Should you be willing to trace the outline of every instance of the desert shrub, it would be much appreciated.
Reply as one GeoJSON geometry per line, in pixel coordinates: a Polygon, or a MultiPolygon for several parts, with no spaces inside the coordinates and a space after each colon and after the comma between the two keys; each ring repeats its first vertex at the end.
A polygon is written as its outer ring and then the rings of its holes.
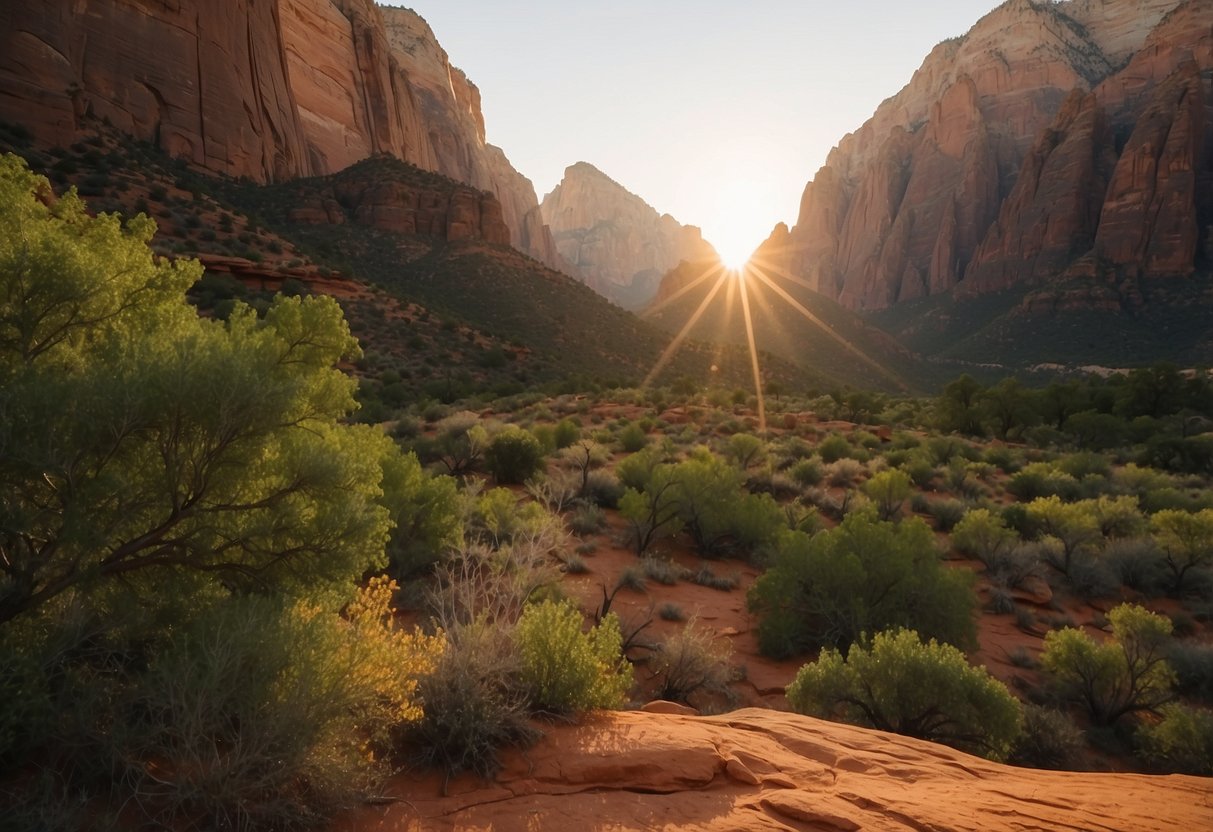
{"type": "Polygon", "coordinates": [[[998,557],[1013,547],[1018,541],[1018,534],[1007,527],[1001,515],[993,513],[987,509],[980,508],[969,510],[955,526],[952,533],[952,541],[957,549],[980,560],[989,568],[998,557]]]}
{"type": "Polygon", "coordinates": [[[1050,464],[1041,461],[1029,464],[1012,476],[1007,485],[1007,490],[1021,501],[1027,502],[1043,497],[1058,496],[1064,499],[1075,499],[1079,493],[1079,481],[1069,474],[1059,471],[1050,464]]]}
{"type": "Polygon", "coordinates": [[[1059,497],[1054,496],[1035,498],[1026,508],[1028,518],[1042,533],[1058,543],[1058,556],[1051,559],[1051,564],[1068,577],[1077,557],[1083,553],[1088,553],[1102,542],[1102,536],[1092,501],[1083,501],[1079,503],[1063,503],[1059,497]]]}
{"type": "Polygon", "coordinates": [[[607,471],[598,470],[589,472],[582,495],[583,499],[605,508],[614,508],[618,506],[625,490],[623,485],[615,475],[607,471]]]}
{"type": "Polygon", "coordinates": [[[1166,649],[1166,661],[1176,674],[1176,691],[1184,696],[1213,706],[1213,645],[1177,640],[1166,649]]]}
{"type": "Polygon", "coordinates": [[[1185,587],[1185,580],[1190,570],[1202,567],[1213,562],[1213,508],[1193,513],[1176,510],[1159,511],[1149,520],[1154,541],[1163,553],[1163,560],[1171,575],[1171,592],[1177,596],[1182,595],[1185,587]]]}
{"type": "Polygon", "coordinates": [[[390,568],[397,577],[405,577],[431,565],[461,543],[463,532],[463,519],[460,501],[454,480],[447,476],[431,476],[423,470],[416,456],[411,453],[404,456],[395,454],[385,457],[383,464],[385,501],[394,525],[387,547],[390,568]]]}
{"type": "Polygon", "coordinates": [[[765,442],[749,433],[736,433],[729,437],[725,450],[725,456],[731,462],[744,470],[765,460],[768,450],[765,442]]]}
{"type": "Polygon", "coordinates": [[[544,601],[525,610],[517,626],[516,643],[520,655],[522,683],[528,691],[533,706],[546,711],[563,714],[596,708],[616,708],[622,705],[632,682],[632,667],[621,653],[622,641],[617,617],[610,613],[587,633],[582,631],[582,615],[573,605],[544,601]]]}
{"type": "Polygon", "coordinates": [[[845,650],[863,634],[899,627],[916,628],[928,636],[963,646],[971,646],[974,638],[972,572],[944,568],[931,529],[918,518],[896,524],[879,521],[869,509],[849,514],[837,528],[810,537],[802,533],[789,533],[780,545],[770,569],[758,579],[748,594],[750,607],[760,618],[758,634],[762,652],[780,658],[818,647],[835,647],[845,650]]]}
{"type": "Polygon", "coordinates": [[[1170,700],[1175,677],[1165,658],[1165,649],[1172,627],[1171,620],[1134,605],[1122,604],[1108,612],[1113,637],[1101,644],[1079,629],[1068,627],[1046,633],[1042,662],[1062,693],[1084,706],[1097,726],[1111,725],[1128,714],[1153,711],[1170,700]]]}
{"type": "Polygon", "coordinates": [[[877,474],[864,484],[863,490],[873,502],[881,520],[890,520],[900,516],[903,504],[911,494],[910,478],[904,473],[895,469],[888,469],[877,474]]]}
{"type": "Polygon", "coordinates": [[[478,467],[489,444],[489,435],[477,414],[465,411],[446,416],[438,422],[433,442],[427,447],[428,457],[442,464],[450,475],[469,473],[478,467]]]}
{"type": "Polygon", "coordinates": [[[1213,712],[1174,703],[1161,708],[1161,720],[1156,723],[1144,725],[1139,731],[1137,739],[1143,753],[1153,766],[1159,769],[1196,775],[1213,775],[1213,712]]]}
{"type": "Polygon", "coordinates": [[[491,776],[499,767],[498,753],[502,748],[528,745],[538,738],[538,732],[530,723],[527,695],[516,683],[520,669],[517,652],[513,648],[511,630],[483,619],[447,629],[447,647],[431,672],[420,678],[418,692],[425,704],[424,715],[407,734],[408,743],[422,764],[439,766],[451,773],[473,771],[485,777],[491,776]]]}
{"type": "Polygon", "coordinates": [[[1110,496],[1103,493],[1095,499],[1081,501],[1090,506],[1102,536],[1107,539],[1118,539],[1132,537],[1143,533],[1146,529],[1146,520],[1140,511],[1138,498],[1134,496],[1110,496]]]}
{"type": "Polygon", "coordinates": [[[1096,475],[1104,478],[1111,476],[1111,461],[1106,455],[1092,452],[1080,452],[1065,456],[1053,463],[1057,469],[1079,480],[1092,475],[1096,475]]]}
{"type": "Polygon", "coordinates": [[[675,562],[665,558],[647,556],[641,558],[641,567],[645,577],[665,586],[672,586],[687,575],[687,571],[675,562]]]}
{"type": "Polygon", "coordinates": [[[708,566],[703,566],[690,577],[693,583],[723,591],[729,591],[736,588],[740,583],[740,576],[736,574],[725,576],[716,574],[708,566]]]}
{"type": "Polygon", "coordinates": [[[916,453],[907,462],[903,464],[902,468],[918,488],[928,488],[937,474],[937,468],[924,454],[916,453]]]}
{"type": "Polygon", "coordinates": [[[648,443],[648,437],[643,428],[637,423],[630,423],[620,431],[617,438],[621,448],[626,452],[631,453],[635,453],[641,451],[648,443]]]}
{"type": "Polygon", "coordinates": [[[494,488],[471,499],[472,505],[467,525],[468,536],[491,544],[495,547],[504,546],[520,538],[533,537],[553,528],[562,528],[564,524],[534,501],[520,501],[514,493],[504,488],[494,488]]]}
{"type": "Polygon", "coordinates": [[[814,486],[820,483],[824,475],[824,469],[819,458],[815,457],[809,457],[798,461],[787,471],[791,477],[803,486],[814,486]]]}
{"type": "Polygon", "coordinates": [[[1006,759],[1021,729],[1020,705],[1003,684],[990,676],[986,669],[969,665],[960,649],[931,640],[925,644],[913,630],[877,633],[870,646],[854,644],[845,657],[832,647],[824,650],[817,661],[801,668],[787,691],[789,704],[798,712],[939,742],[993,759],[1006,759]]]}
{"type": "Polygon", "coordinates": [[[140,682],[112,739],[120,777],[134,784],[145,807],[154,807],[162,821],[186,818],[217,828],[247,829],[309,825],[357,802],[388,772],[383,766],[396,731],[423,715],[416,697],[417,676],[428,671],[441,653],[441,640],[394,630],[389,600],[395,586],[377,578],[349,608],[349,625],[319,606],[304,601],[282,608],[272,601],[250,597],[228,601],[180,625],[140,682]]]}
{"type": "Polygon", "coordinates": [[[650,664],[653,677],[659,680],[657,698],[688,703],[696,693],[718,694],[727,692],[731,674],[728,662],[732,652],[727,640],[719,639],[692,619],[680,630],[658,645],[650,664]]]}
{"type": "Polygon", "coordinates": [[[615,470],[616,475],[625,488],[629,488],[640,491],[645,489],[653,472],[658,466],[666,463],[664,452],[660,448],[651,447],[631,454],[618,463],[615,470]]]}
{"type": "Polygon", "coordinates": [[[866,470],[863,464],[851,458],[843,458],[826,465],[825,477],[830,486],[836,487],[849,488],[855,485],[862,477],[866,470]]]}
{"type": "Polygon", "coordinates": [[[605,526],[606,520],[605,512],[595,503],[579,505],[569,517],[569,525],[573,532],[582,536],[599,532],[605,526]]]}
{"type": "Polygon", "coordinates": [[[1118,582],[1148,596],[1158,595],[1166,581],[1165,568],[1161,554],[1151,538],[1145,537],[1109,541],[1100,558],[1118,582]]]}
{"type": "Polygon", "coordinates": [[[823,461],[828,464],[850,456],[853,452],[851,445],[842,435],[832,433],[821,441],[817,448],[817,453],[823,461]]]}
{"type": "Polygon", "coordinates": [[[565,418],[556,424],[553,433],[553,438],[556,449],[563,449],[572,445],[581,438],[581,433],[579,424],[571,418],[565,418]]]}
{"type": "Polygon", "coordinates": [[[587,438],[575,440],[563,449],[560,454],[560,464],[575,471],[580,477],[578,496],[585,497],[589,484],[589,479],[593,470],[599,468],[607,462],[610,456],[608,450],[597,442],[587,438]]]}
{"type": "Polygon", "coordinates": [[[1040,769],[1067,770],[1073,769],[1078,763],[1085,744],[1081,731],[1067,715],[1054,709],[1026,703],[1023,707],[1023,726],[1009,760],[1012,764],[1040,769]]]}
{"type": "Polygon", "coordinates": [[[964,503],[954,499],[947,498],[930,501],[926,512],[935,519],[937,528],[941,531],[951,531],[964,516],[966,512],[966,507],[964,503]]]}
{"type": "Polygon", "coordinates": [[[496,481],[500,483],[522,483],[539,473],[543,469],[545,453],[538,440],[526,430],[511,426],[500,432],[491,440],[484,453],[486,465],[496,481]]]}
{"type": "Polygon", "coordinates": [[[664,602],[658,610],[659,617],[664,621],[679,622],[686,620],[686,614],[678,604],[671,602],[664,602]]]}

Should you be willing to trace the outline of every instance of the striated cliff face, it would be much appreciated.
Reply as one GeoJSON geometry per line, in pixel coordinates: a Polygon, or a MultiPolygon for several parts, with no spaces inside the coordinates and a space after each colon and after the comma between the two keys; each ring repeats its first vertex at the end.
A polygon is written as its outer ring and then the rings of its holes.
{"type": "Polygon", "coordinates": [[[501,203],[514,247],[559,270],[568,270],[568,265],[559,258],[550,232],[543,224],[533,183],[511,166],[502,149],[487,143],[479,90],[461,70],[451,65],[447,54],[424,19],[408,8],[379,7],[394,57],[409,79],[412,100],[420,111],[425,140],[433,155],[433,163],[422,166],[494,194],[501,203]]]}
{"type": "Polygon", "coordinates": [[[335,172],[371,155],[384,153],[491,193],[499,203],[512,245],[554,267],[560,266],[550,234],[542,225],[533,185],[512,167],[502,151],[486,143],[478,89],[450,62],[425,21],[409,10],[377,6],[372,0],[233,0],[225,4],[200,0],[46,0],[36,3],[0,3],[0,118],[23,125],[46,144],[70,144],[88,118],[106,119],[119,129],[210,171],[267,182],[335,172]]]}
{"type": "Polygon", "coordinates": [[[40,3],[0,3],[0,118],[24,125],[45,142],[61,144],[73,141],[82,118],[109,119],[116,127],[210,170],[264,181],[311,173],[306,133],[290,86],[278,5],[241,0],[219,4],[193,1],[155,2],[148,0],[46,0],[40,3]]]}
{"type": "Polygon", "coordinates": [[[580,162],[567,168],[563,179],[541,204],[543,218],[552,230],[559,253],[575,269],[572,273],[596,291],[626,308],[639,309],[653,298],[663,275],[684,260],[715,259],[717,253],[702,237],[699,228],[682,225],[669,215],[661,215],[641,199],[588,163],[580,162]]]}
{"type": "Polygon", "coordinates": [[[1213,136],[1213,5],[1204,0],[1009,0],[980,20],[965,36],[937,45],[906,87],[882,104],[868,122],[840,142],[803,194],[798,222],[785,239],[767,241],[763,258],[851,308],[870,311],[919,297],[953,291],[967,296],[1057,277],[1083,256],[1087,273],[1134,278],[1191,274],[1209,239],[1213,136]]]}

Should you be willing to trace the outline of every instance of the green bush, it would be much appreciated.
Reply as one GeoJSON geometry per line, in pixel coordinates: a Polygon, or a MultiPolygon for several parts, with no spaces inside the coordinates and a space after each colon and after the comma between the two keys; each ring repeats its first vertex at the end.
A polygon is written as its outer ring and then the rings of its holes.
{"type": "Polygon", "coordinates": [[[789,470],[790,476],[803,486],[814,486],[820,483],[824,475],[824,469],[819,457],[810,457],[797,461],[789,470]]]}
{"type": "Polygon", "coordinates": [[[1013,547],[1019,540],[1018,534],[1007,527],[1001,515],[993,513],[986,508],[969,510],[953,530],[952,542],[957,549],[982,561],[987,567],[991,567],[999,558],[1013,547]]]}
{"type": "Polygon", "coordinates": [[[845,658],[835,649],[825,649],[816,662],[803,666],[787,690],[788,703],[798,712],[939,742],[996,760],[1006,759],[1021,729],[1020,703],[983,668],[969,665],[960,649],[931,640],[925,644],[913,630],[877,633],[870,646],[853,645],[845,658]]]}
{"type": "Polygon", "coordinates": [[[447,476],[431,476],[423,470],[415,454],[410,453],[404,456],[394,454],[383,462],[385,499],[394,527],[387,546],[390,568],[397,577],[406,577],[430,566],[461,543],[463,535],[463,519],[460,499],[454,479],[447,476]]]}
{"type": "Polygon", "coordinates": [[[137,789],[141,802],[167,824],[185,819],[214,828],[248,829],[303,827],[359,803],[390,770],[385,766],[397,731],[422,717],[415,695],[418,675],[427,672],[441,653],[441,640],[396,631],[389,601],[395,586],[377,579],[351,605],[348,623],[317,605],[302,601],[283,608],[274,601],[250,597],[229,600],[179,625],[119,711],[110,736],[117,777],[137,789]]]}
{"type": "Polygon", "coordinates": [[[1205,776],[1213,775],[1213,712],[1177,704],[1169,704],[1161,709],[1162,718],[1158,723],[1143,725],[1138,734],[1138,742],[1144,754],[1151,764],[1160,770],[1205,776]]]}
{"type": "Polygon", "coordinates": [[[629,453],[635,453],[641,451],[648,443],[648,437],[643,428],[638,423],[631,423],[621,430],[618,435],[618,440],[623,450],[629,453]]]}
{"type": "Polygon", "coordinates": [[[835,647],[845,650],[862,635],[898,627],[914,628],[930,637],[969,648],[975,640],[973,572],[943,567],[932,530],[919,519],[909,519],[897,524],[879,521],[869,509],[850,513],[837,528],[811,536],[791,531],[784,538],[768,571],[757,579],[749,594],[749,606],[760,618],[758,629],[759,644],[765,654],[781,658],[818,647],[835,647]]]}
{"type": "Polygon", "coordinates": [[[817,452],[823,462],[828,464],[853,455],[853,448],[845,438],[838,434],[830,434],[817,446],[817,452]]]}
{"type": "Polygon", "coordinates": [[[1071,770],[1077,766],[1085,744],[1082,733],[1066,714],[1049,708],[1028,704],[1023,706],[1023,727],[1009,759],[1012,764],[1040,769],[1071,770]]]}
{"type": "Polygon", "coordinates": [[[554,444],[557,449],[563,449],[572,445],[581,438],[581,433],[579,425],[571,419],[565,418],[560,421],[554,428],[553,436],[554,444]]]}
{"type": "Polygon", "coordinates": [[[504,484],[520,484],[539,473],[544,467],[545,454],[539,441],[526,430],[511,426],[494,436],[485,451],[485,463],[496,482],[504,484]]]}
{"type": "Polygon", "coordinates": [[[554,713],[565,714],[596,708],[616,708],[622,705],[632,682],[632,667],[621,653],[622,640],[617,617],[610,613],[587,633],[582,631],[583,616],[573,605],[545,601],[526,609],[517,626],[516,641],[521,663],[521,678],[534,707],[554,713]]]}
{"type": "Polygon", "coordinates": [[[864,484],[863,489],[876,507],[880,520],[892,520],[901,516],[902,506],[911,493],[910,478],[903,472],[895,469],[887,469],[876,474],[864,484]]]}

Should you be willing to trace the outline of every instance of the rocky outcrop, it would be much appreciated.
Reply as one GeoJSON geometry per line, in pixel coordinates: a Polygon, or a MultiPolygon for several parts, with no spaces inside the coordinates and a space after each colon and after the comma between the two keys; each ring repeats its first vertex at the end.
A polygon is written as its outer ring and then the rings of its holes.
{"type": "Polygon", "coordinates": [[[1213,6],[1200,0],[1075,0],[1060,3],[1010,0],[983,18],[963,37],[937,45],[904,90],[886,101],[856,133],[843,138],[803,195],[799,219],[777,259],[780,267],[851,308],[869,311],[919,297],[953,291],[970,295],[1043,280],[1063,273],[1073,261],[1094,250],[1097,263],[1111,264],[1118,274],[1190,274],[1209,237],[1210,129],[1210,75],[1213,71],[1213,6]]]}
{"type": "Polygon", "coordinates": [[[533,185],[512,167],[501,150],[486,143],[478,89],[448,59],[426,22],[410,10],[378,6],[371,0],[234,0],[228,4],[197,0],[48,0],[36,3],[0,3],[0,118],[24,125],[45,144],[70,144],[89,118],[107,120],[117,128],[210,171],[264,182],[332,173],[375,154],[387,154],[494,194],[510,232],[510,243],[553,267],[561,267],[550,234],[543,226],[533,185]]]}
{"type": "Polygon", "coordinates": [[[716,252],[702,237],[698,228],[681,224],[668,214],[662,215],[641,199],[588,163],[580,162],[567,168],[563,179],[541,204],[543,218],[551,229],[560,255],[573,267],[573,274],[596,291],[626,308],[639,309],[653,298],[663,275],[681,262],[717,258],[716,252]]]}
{"type": "Polygon", "coordinates": [[[505,222],[501,204],[493,195],[440,177],[422,175],[391,157],[381,156],[358,164],[327,180],[319,180],[288,214],[289,221],[302,224],[341,224],[351,222],[390,232],[431,237],[449,241],[474,240],[509,245],[510,231],[505,222]]]}
{"type": "Polygon", "coordinates": [[[931,830],[935,832],[1106,829],[1135,832],[1207,828],[1213,785],[1207,778],[1039,771],[996,764],[942,746],[900,736],[769,710],[745,709],[710,718],[638,711],[593,715],[581,725],[545,725],[546,738],[530,750],[508,754],[501,772],[490,783],[469,776],[445,784],[437,775],[421,782],[414,771],[387,784],[386,793],[401,799],[385,807],[364,808],[343,819],[340,829],[493,829],[503,832],[589,828],[618,830],[689,829],[717,832],[792,830],[931,830]]]}
{"type": "Polygon", "coordinates": [[[409,9],[384,6],[379,9],[395,58],[408,77],[412,95],[420,111],[426,140],[434,156],[433,164],[422,166],[494,194],[501,204],[514,247],[559,270],[569,271],[568,265],[559,258],[550,231],[544,226],[533,184],[513,167],[500,148],[487,143],[479,90],[460,69],[454,67],[426,21],[409,9]]]}

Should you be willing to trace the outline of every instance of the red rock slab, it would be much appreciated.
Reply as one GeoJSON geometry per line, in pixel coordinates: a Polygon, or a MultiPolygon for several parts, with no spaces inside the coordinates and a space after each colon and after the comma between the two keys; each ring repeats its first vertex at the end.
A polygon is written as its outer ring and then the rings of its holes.
{"type": "Polygon", "coordinates": [[[595,715],[579,725],[548,727],[547,737],[531,750],[507,754],[502,771],[492,784],[465,779],[452,783],[445,797],[436,783],[402,775],[388,789],[403,801],[387,806],[365,808],[341,820],[341,832],[402,832],[420,830],[519,832],[526,830],[712,830],[740,832],[751,830],[869,830],[951,832],[1093,830],[1152,832],[1213,829],[1213,780],[1195,777],[1045,772],[999,765],[945,747],[899,736],[759,708],[712,717],[626,712],[595,715]]]}

